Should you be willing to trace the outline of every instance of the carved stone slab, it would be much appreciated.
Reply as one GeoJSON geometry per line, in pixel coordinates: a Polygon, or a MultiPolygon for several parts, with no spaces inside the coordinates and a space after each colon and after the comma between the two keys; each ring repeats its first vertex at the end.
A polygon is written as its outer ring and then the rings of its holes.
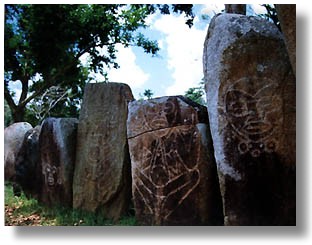
{"type": "Polygon", "coordinates": [[[63,206],[72,207],[72,189],[75,158],[75,148],[78,120],[74,118],[48,118],[43,121],[39,138],[40,164],[42,183],[41,192],[39,197],[40,201],[48,205],[55,205],[55,204],[63,206]]]}
{"type": "Polygon", "coordinates": [[[204,47],[204,72],[205,76],[209,118],[223,200],[225,220],[225,225],[274,225],[295,224],[295,165],[296,153],[295,120],[296,116],[295,107],[295,98],[296,94],[295,81],[281,34],[273,24],[259,18],[232,14],[223,14],[215,17],[210,24],[204,47]]]}
{"type": "Polygon", "coordinates": [[[127,112],[127,105],[130,100],[133,100],[132,92],[128,85],[119,83],[99,83],[95,84],[86,84],[81,112],[79,120],[77,140],[77,152],[73,191],[74,191],[74,208],[78,208],[94,212],[102,212],[107,217],[116,220],[125,212],[128,207],[131,197],[131,186],[130,159],[128,149],[126,128],[127,112]]]}
{"type": "Polygon", "coordinates": [[[129,114],[127,123],[129,148],[132,166],[132,188],[136,217],[140,224],[145,225],[186,225],[223,224],[221,197],[218,182],[209,129],[207,112],[206,108],[195,103],[181,96],[175,97],[165,97],[144,101],[134,101],[129,104],[129,114]]]}

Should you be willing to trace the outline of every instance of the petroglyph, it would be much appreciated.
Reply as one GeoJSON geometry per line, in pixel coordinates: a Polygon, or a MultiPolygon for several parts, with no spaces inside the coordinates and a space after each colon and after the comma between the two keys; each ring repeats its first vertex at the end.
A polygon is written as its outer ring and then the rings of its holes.
{"type": "Polygon", "coordinates": [[[165,220],[169,219],[171,215],[198,185],[200,180],[200,174],[196,160],[190,161],[191,159],[184,160],[186,155],[193,153],[195,141],[194,135],[196,131],[189,126],[181,126],[182,128],[175,128],[160,130],[150,133],[154,139],[151,143],[150,148],[145,148],[143,152],[146,152],[145,161],[139,169],[134,173],[138,183],[134,183],[135,188],[148,208],[150,213],[156,215],[156,224],[160,225],[165,220]],[[182,153],[179,146],[183,144],[184,148],[182,153]]]}
{"type": "Polygon", "coordinates": [[[45,178],[45,182],[48,186],[49,187],[53,187],[57,184],[61,184],[61,179],[59,177],[59,167],[53,166],[49,165],[51,164],[46,164],[44,168],[43,169],[42,174],[43,174],[45,178]]]}
{"type": "Polygon", "coordinates": [[[248,78],[244,77],[229,85],[224,94],[223,105],[220,106],[224,113],[223,114],[232,130],[233,134],[226,140],[231,141],[234,137],[239,140],[238,147],[240,154],[244,154],[250,152],[253,157],[257,157],[264,152],[273,152],[278,148],[278,144],[275,138],[275,132],[278,128],[282,118],[282,116],[280,112],[282,108],[282,101],[280,96],[277,92],[278,84],[267,78],[263,78],[260,82],[258,77],[248,78]]]}
{"type": "Polygon", "coordinates": [[[261,18],[234,14],[221,14],[214,17],[210,23],[204,46],[203,62],[204,66],[204,76],[210,127],[213,140],[214,153],[217,164],[220,187],[223,203],[224,225],[296,225],[296,124],[296,83],[284,43],[284,37],[275,25],[261,18]]]}
{"type": "Polygon", "coordinates": [[[208,173],[210,167],[214,166],[215,162],[207,162],[207,158],[213,159],[207,151],[208,141],[207,127],[201,124],[207,125],[207,109],[180,96],[171,97],[163,97],[146,101],[136,101],[129,104],[128,128],[127,126],[130,156],[132,161],[132,175],[133,195],[137,218],[140,223],[146,225],[179,225],[204,224],[208,222],[208,217],[213,211],[208,209],[208,204],[205,200],[205,196],[200,191],[208,191],[212,182],[208,175],[214,172],[208,173]],[[200,123],[201,127],[196,127],[200,123]]]}

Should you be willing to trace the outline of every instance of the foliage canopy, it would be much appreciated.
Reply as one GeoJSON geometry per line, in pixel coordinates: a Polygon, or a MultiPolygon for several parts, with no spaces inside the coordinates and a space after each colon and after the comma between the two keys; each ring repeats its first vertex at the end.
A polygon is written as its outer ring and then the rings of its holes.
{"type": "Polygon", "coordinates": [[[49,88],[56,86],[63,90],[70,89],[73,96],[68,97],[62,104],[56,105],[53,109],[60,117],[64,111],[69,112],[67,116],[77,116],[79,105],[77,98],[81,98],[84,86],[88,79],[88,74],[93,71],[98,72],[105,76],[107,67],[119,68],[116,62],[116,44],[121,44],[126,47],[131,46],[141,47],[145,52],[153,55],[157,54],[159,48],[157,42],[147,38],[139,31],[147,27],[146,18],[158,10],[163,14],[178,13],[185,13],[187,25],[192,26],[194,16],[192,12],[192,5],[175,4],[171,5],[146,5],[141,4],[133,5],[111,4],[82,5],[66,4],[40,5],[20,5],[6,4],[5,9],[5,28],[4,55],[5,60],[4,95],[12,114],[13,122],[25,120],[26,106],[29,102],[36,103],[49,88]],[[18,102],[14,101],[12,92],[8,83],[21,81],[22,91],[18,102]],[[83,67],[80,58],[87,53],[89,58],[88,67],[83,67]]]}

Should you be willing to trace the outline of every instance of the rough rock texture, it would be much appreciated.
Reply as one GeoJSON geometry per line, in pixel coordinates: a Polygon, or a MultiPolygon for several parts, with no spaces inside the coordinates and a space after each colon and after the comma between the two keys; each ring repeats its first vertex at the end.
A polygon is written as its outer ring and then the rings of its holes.
{"type": "Polygon", "coordinates": [[[108,218],[116,220],[127,210],[131,199],[131,176],[130,159],[128,150],[126,126],[127,114],[127,105],[130,100],[133,100],[132,92],[128,85],[119,83],[100,83],[96,84],[87,84],[85,88],[83,102],[78,127],[76,165],[73,190],[74,192],[74,207],[90,211],[103,213],[108,218]]]}
{"type": "Polygon", "coordinates": [[[277,12],[278,18],[280,22],[281,28],[285,38],[285,41],[288,53],[292,66],[295,75],[296,73],[296,5],[294,4],[275,4],[275,7],[277,12]]]}
{"type": "Polygon", "coordinates": [[[5,180],[8,181],[15,181],[15,167],[17,156],[20,150],[23,143],[24,137],[27,131],[31,129],[32,127],[29,123],[25,122],[18,122],[20,123],[15,123],[4,129],[4,160],[5,180]]]}
{"type": "Polygon", "coordinates": [[[295,174],[296,154],[295,119],[296,115],[295,108],[296,94],[295,81],[281,34],[274,25],[256,17],[249,17],[231,14],[223,14],[215,17],[210,24],[204,47],[204,73],[205,77],[209,119],[218,170],[225,220],[225,225],[295,225],[295,174]]]}
{"type": "Polygon", "coordinates": [[[74,171],[76,139],[78,120],[74,118],[48,118],[43,121],[39,138],[40,158],[40,164],[42,183],[40,197],[39,196],[40,201],[48,205],[58,205],[72,207],[72,188],[74,171]]]}
{"type": "Polygon", "coordinates": [[[39,166],[40,153],[39,150],[39,138],[41,126],[37,126],[31,129],[26,132],[21,148],[18,154],[15,166],[16,176],[16,182],[19,186],[24,192],[27,196],[31,196],[38,199],[41,187],[41,172],[39,166]]]}
{"type": "Polygon", "coordinates": [[[165,97],[144,101],[134,101],[129,104],[129,111],[127,124],[129,148],[132,167],[132,188],[136,217],[140,224],[145,225],[218,225],[223,224],[222,206],[210,133],[209,131],[207,109],[181,96],[165,97]]]}

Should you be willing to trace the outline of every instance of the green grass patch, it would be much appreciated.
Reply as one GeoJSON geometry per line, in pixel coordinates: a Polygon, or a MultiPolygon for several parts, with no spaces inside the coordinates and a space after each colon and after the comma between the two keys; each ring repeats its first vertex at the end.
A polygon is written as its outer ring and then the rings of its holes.
{"type": "Polygon", "coordinates": [[[132,226],[137,225],[135,217],[130,215],[122,217],[119,221],[115,222],[106,218],[102,215],[80,210],[77,210],[58,206],[52,207],[43,206],[35,199],[28,199],[23,192],[20,197],[14,196],[12,185],[8,184],[5,187],[5,225],[29,225],[52,226],[109,226],[113,225],[128,226],[132,226]]]}

